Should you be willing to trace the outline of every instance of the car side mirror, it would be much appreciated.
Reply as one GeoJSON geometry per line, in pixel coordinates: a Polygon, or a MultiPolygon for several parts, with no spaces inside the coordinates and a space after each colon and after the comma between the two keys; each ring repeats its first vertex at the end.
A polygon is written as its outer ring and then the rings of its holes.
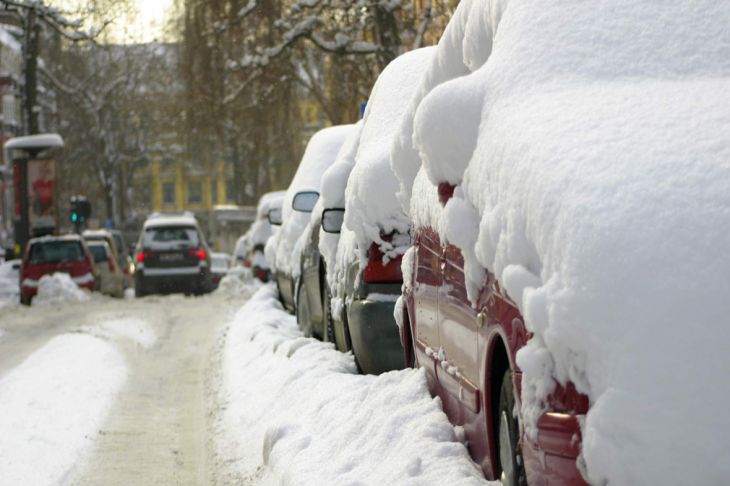
{"type": "Polygon", "coordinates": [[[280,226],[283,221],[281,208],[274,208],[269,211],[267,216],[268,220],[271,225],[280,226]]]}
{"type": "Polygon", "coordinates": [[[319,193],[315,191],[303,191],[298,193],[294,196],[292,204],[292,208],[296,211],[308,213],[311,213],[319,198],[319,193]]]}
{"type": "Polygon", "coordinates": [[[344,220],[345,209],[341,208],[333,208],[329,209],[325,209],[322,214],[322,230],[327,233],[338,234],[340,233],[344,220]]]}

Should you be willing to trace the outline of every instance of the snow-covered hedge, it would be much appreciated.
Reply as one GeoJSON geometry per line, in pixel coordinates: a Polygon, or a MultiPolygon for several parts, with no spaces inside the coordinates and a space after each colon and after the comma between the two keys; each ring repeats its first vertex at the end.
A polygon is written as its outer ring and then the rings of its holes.
{"type": "Polygon", "coordinates": [[[730,328],[727,324],[730,263],[730,165],[730,3],[712,0],[648,2],[625,0],[603,3],[568,0],[555,7],[538,0],[462,1],[447,33],[463,33],[458,43],[446,35],[436,59],[454,58],[453,78],[430,90],[418,107],[414,124],[417,159],[394,146],[393,159],[405,199],[413,181],[461,185],[435,225],[444,240],[461,247],[467,260],[470,296],[474,299],[485,268],[494,273],[519,307],[534,338],[517,355],[523,374],[523,415],[532,426],[554,381],[572,381],[591,398],[591,407],[583,427],[583,456],[591,482],[599,484],[674,484],[687,475],[704,484],[722,484],[729,479],[730,421],[727,417],[730,328]],[[419,160],[426,172],[417,180],[419,160]],[[459,62],[472,68],[467,76],[459,62]]]}

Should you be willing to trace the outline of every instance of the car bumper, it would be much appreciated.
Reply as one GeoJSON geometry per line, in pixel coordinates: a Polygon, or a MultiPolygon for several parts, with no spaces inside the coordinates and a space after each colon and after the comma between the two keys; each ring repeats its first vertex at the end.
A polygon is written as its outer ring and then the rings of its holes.
{"type": "Polygon", "coordinates": [[[189,291],[201,291],[208,290],[209,282],[209,278],[207,269],[201,268],[189,270],[174,272],[169,271],[165,272],[158,269],[146,269],[135,271],[135,287],[140,288],[149,289],[160,292],[189,291]]]}
{"type": "Polygon", "coordinates": [[[392,370],[404,368],[403,350],[398,328],[393,317],[396,294],[392,301],[374,300],[369,299],[355,300],[350,304],[347,314],[350,335],[353,351],[363,372],[376,374],[392,370]]]}
{"type": "Polygon", "coordinates": [[[551,485],[556,484],[572,486],[587,486],[588,484],[583,478],[578,468],[578,458],[581,444],[580,421],[580,416],[571,414],[555,413],[546,413],[538,420],[538,434],[536,440],[525,437],[522,449],[528,482],[531,485],[551,485]]]}

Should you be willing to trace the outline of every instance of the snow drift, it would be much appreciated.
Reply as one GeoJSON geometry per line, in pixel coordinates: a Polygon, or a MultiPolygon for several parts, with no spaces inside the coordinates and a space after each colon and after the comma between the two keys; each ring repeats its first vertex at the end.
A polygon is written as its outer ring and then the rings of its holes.
{"type": "Polygon", "coordinates": [[[260,290],[237,314],[227,334],[223,357],[223,400],[226,404],[219,427],[224,432],[218,445],[223,460],[231,461],[245,475],[256,475],[258,484],[315,484],[482,485],[487,483],[469,458],[467,450],[458,440],[461,432],[450,424],[441,410],[439,400],[430,397],[423,371],[406,370],[375,376],[357,375],[352,355],[339,353],[329,344],[303,337],[294,318],[283,311],[277,300],[275,286],[269,285],[260,290]],[[255,473],[263,456],[264,472],[255,473]]]}

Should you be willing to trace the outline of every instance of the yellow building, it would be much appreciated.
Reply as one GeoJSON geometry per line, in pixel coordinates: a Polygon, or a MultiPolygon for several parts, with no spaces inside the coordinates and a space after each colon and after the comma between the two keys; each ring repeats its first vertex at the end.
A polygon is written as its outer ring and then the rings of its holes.
{"type": "Polygon", "coordinates": [[[151,162],[150,168],[151,196],[151,210],[165,212],[184,211],[201,211],[212,210],[214,205],[234,203],[234,196],[233,177],[232,168],[227,168],[223,162],[216,164],[211,171],[205,171],[198,168],[188,167],[180,161],[164,161],[156,160],[151,162]]]}

